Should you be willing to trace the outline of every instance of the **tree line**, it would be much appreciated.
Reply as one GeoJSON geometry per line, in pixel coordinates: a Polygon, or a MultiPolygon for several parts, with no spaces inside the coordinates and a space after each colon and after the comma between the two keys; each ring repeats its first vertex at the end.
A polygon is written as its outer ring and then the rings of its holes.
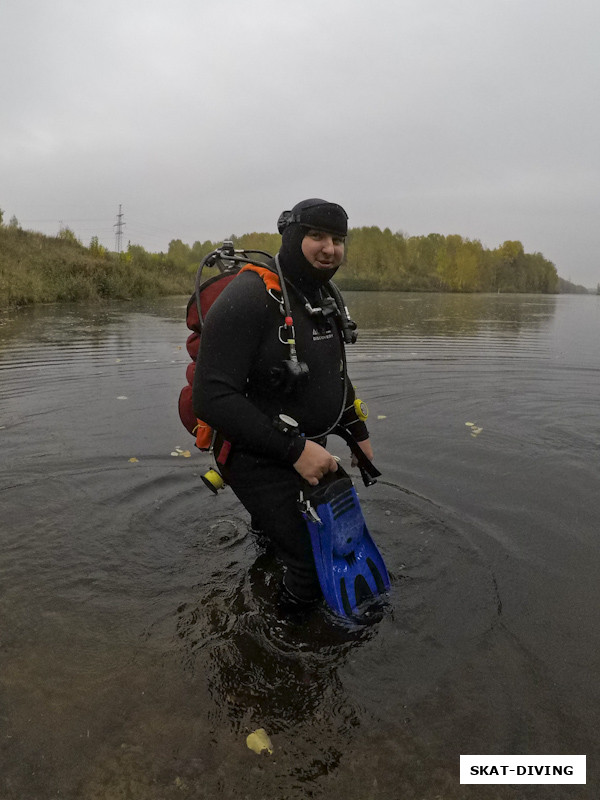
{"type": "MultiPolygon", "coordinates": [[[[432,291],[443,292],[499,292],[554,293],[560,288],[556,266],[540,253],[527,254],[520,241],[506,241],[495,249],[486,248],[480,241],[466,239],[459,235],[443,235],[434,233],[424,236],[408,236],[402,233],[373,226],[350,229],[348,234],[345,263],[335,279],[341,288],[356,290],[432,291]]],[[[178,266],[196,267],[203,257],[221,244],[208,241],[190,246],[178,239],[170,241],[167,257],[178,266]]],[[[256,249],[276,253],[282,240],[278,234],[251,233],[240,236],[230,236],[236,248],[256,249]]]]}

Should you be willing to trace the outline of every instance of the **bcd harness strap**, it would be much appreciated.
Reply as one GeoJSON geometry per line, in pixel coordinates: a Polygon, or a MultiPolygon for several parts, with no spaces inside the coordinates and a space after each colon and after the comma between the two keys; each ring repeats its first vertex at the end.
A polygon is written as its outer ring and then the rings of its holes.
{"type": "Polygon", "coordinates": [[[246,271],[250,271],[254,272],[260,276],[265,284],[267,292],[273,291],[281,292],[281,287],[278,275],[270,269],[253,264],[247,264],[239,270],[238,275],[246,271]]]}

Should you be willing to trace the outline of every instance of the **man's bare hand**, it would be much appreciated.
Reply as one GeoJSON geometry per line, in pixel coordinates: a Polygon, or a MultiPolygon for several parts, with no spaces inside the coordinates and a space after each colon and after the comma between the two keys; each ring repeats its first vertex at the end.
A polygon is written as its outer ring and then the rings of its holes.
{"type": "Polygon", "coordinates": [[[338,468],[337,461],[325,448],[313,441],[307,440],[303,451],[301,455],[293,465],[297,472],[312,486],[316,486],[324,475],[330,472],[335,472],[338,468]]]}

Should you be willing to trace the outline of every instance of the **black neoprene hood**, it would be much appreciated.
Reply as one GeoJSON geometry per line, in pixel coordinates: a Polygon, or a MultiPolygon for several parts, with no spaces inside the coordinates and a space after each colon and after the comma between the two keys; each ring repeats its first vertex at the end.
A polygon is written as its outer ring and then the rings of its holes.
{"type": "Polygon", "coordinates": [[[313,198],[299,202],[289,211],[283,211],[278,220],[278,231],[282,234],[287,227],[295,223],[311,229],[320,230],[339,236],[346,237],[348,228],[348,217],[345,211],[340,205],[317,198],[313,198]]]}

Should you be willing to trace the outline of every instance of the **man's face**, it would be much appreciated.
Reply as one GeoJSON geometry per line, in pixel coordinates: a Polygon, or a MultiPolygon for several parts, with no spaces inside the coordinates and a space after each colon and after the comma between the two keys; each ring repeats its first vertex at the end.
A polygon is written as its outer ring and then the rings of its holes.
{"type": "Polygon", "coordinates": [[[302,241],[301,249],[303,254],[307,260],[314,268],[321,269],[330,269],[338,267],[342,262],[344,255],[344,237],[329,233],[312,229],[309,229],[302,241]]]}

